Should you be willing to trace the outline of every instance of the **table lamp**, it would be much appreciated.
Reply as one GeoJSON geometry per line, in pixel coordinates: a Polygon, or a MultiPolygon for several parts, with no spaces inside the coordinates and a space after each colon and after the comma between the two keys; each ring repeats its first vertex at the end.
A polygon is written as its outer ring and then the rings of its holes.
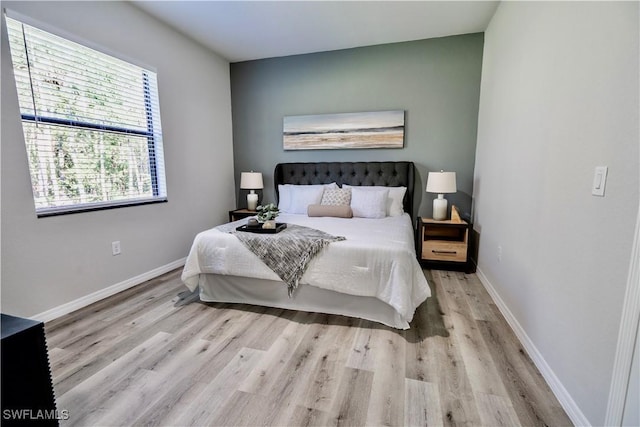
{"type": "Polygon", "coordinates": [[[439,194],[437,198],[433,200],[433,220],[443,220],[447,219],[447,201],[444,197],[444,193],[454,193],[457,191],[456,184],[456,176],[455,172],[447,172],[442,171],[438,172],[429,172],[427,181],[426,192],[439,194]]]}
{"type": "Polygon", "coordinates": [[[247,194],[247,208],[250,210],[255,211],[257,207],[258,199],[258,194],[255,193],[255,190],[259,189],[263,189],[263,182],[262,173],[256,172],[250,171],[252,172],[242,172],[241,177],[240,188],[250,190],[250,193],[247,194]]]}

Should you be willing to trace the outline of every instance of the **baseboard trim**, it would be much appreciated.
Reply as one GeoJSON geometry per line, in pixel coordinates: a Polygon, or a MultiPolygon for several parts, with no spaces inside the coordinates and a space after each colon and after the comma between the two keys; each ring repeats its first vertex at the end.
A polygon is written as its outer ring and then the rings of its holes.
{"type": "Polygon", "coordinates": [[[546,361],[543,356],[512,313],[481,269],[477,268],[476,273],[479,279],[491,297],[525,349],[569,417],[576,426],[590,426],[591,424],[546,361]]]}
{"type": "Polygon", "coordinates": [[[36,321],[48,322],[53,320],[120,292],[145,282],[182,266],[186,263],[186,258],[182,258],[147,272],[87,295],[72,301],[35,315],[29,318],[36,321]]]}

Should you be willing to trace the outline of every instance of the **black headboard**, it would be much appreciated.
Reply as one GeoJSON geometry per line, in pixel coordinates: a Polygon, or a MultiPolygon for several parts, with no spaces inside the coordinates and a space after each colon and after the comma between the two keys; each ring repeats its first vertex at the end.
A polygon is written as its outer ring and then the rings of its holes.
{"type": "Polygon", "coordinates": [[[281,163],[276,165],[274,174],[275,194],[279,201],[278,184],[287,184],[303,185],[316,184],[324,184],[335,182],[339,185],[346,184],[356,186],[388,186],[392,187],[403,186],[407,187],[403,205],[404,210],[413,218],[414,162],[402,161],[390,161],[386,162],[325,162],[303,163],[281,163]]]}

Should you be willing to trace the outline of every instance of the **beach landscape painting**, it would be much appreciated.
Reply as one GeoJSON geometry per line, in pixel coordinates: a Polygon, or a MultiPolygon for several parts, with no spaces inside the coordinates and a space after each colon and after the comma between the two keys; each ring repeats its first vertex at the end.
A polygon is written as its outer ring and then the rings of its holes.
{"type": "Polygon", "coordinates": [[[402,148],[404,144],[404,110],[368,112],[334,114],[289,116],[283,118],[283,150],[355,149],[372,148],[402,148]]]}

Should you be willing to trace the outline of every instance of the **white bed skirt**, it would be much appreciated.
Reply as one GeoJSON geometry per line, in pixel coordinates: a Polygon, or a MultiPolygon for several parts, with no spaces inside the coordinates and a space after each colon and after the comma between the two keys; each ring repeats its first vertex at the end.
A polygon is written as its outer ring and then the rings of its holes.
{"type": "Polygon", "coordinates": [[[359,296],[350,295],[303,284],[298,287],[292,298],[288,298],[286,285],[280,281],[214,274],[199,274],[200,300],[207,302],[216,302],[249,304],[310,312],[344,315],[378,322],[397,329],[409,329],[409,324],[389,305],[375,297],[359,296]]]}

